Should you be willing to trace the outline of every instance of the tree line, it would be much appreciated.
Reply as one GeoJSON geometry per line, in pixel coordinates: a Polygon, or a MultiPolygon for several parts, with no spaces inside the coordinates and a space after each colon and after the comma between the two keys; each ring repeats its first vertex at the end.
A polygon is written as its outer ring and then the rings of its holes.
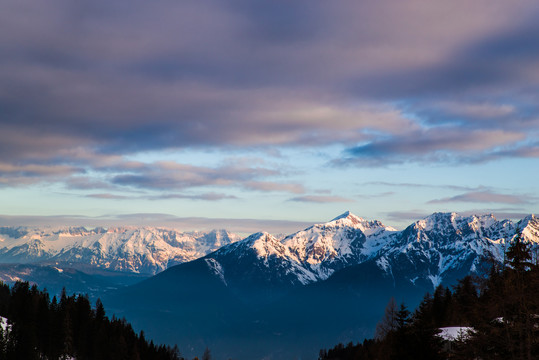
{"type": "Polygon", "coordinates": [[[417,308],[411,313],[404,304],[397,305],[394,299],[389,300],[384,316],[378,324],[374,339],[366,339],[361,343],[338,344],[334,348],[320,351],[319,360],[414,359],[504,359],[529,360],[536,359],[539,353],[539,263],[534,255],[530,244],[522,241],[519,230],[505,253],[505,260],[501,265],[492,260],[490,269],[485,277],[466,276],[451,288],[439,285],[432,294],[427,293],[417,308]],[[439,336],[441,327],[470,327],[472,329],[453,341],[448,341],[439,336]]]}
{"type": "Polygon", "coordinates": [[[109,320],[99,299],[93,308],[87,296],[79,295],[68,296],[64,290],[58,300],[55,295],[51,300],[49,294],[26,282],[17,282],[11,287],[0,282],[0,316],[8,319],[8,324],[4,329],[0,328],[0,359],[75,359],[79,360],[92,359],[138,360],[143,359],[168,360],[183,360],[176,346],[157,345],[147,339],[142,331],[137,334],[126,320],[113,317],[109,320]]]}

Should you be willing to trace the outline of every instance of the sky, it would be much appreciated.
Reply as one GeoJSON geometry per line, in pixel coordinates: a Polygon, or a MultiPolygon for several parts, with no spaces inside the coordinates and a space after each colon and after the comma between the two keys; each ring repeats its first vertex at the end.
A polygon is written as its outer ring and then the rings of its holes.
{"type": "Polygon", "coordinates": [[[243,232],[265,231],[287,233],[312,223],[328,221],[347,210],[369,220],[376,219],[400,229],[436,211],[470,214],[492,213],[498,218],[518,219],[539,211],[539,33],[539,4],[535,1],[462,0],[444,1],[340,1],[164,0],[144,1],[0,0],[0,225],[64,224],[69,225],[158,225],[193,230],[223,228],[243,232]]]}

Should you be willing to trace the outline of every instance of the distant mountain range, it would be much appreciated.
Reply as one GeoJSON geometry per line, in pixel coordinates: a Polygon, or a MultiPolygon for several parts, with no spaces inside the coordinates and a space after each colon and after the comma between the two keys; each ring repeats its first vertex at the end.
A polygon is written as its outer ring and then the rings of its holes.
{"type": "Polygon", "coordinates": [[[376,322],[382,315],[385,306],[391,296],[412,306],[416,305],[426,291],[432,292],[438,284],[451,285],[467,274],[480,274],[488,270],[489,263],[503,261],[505,248],[519,228],[525,241],[539,246],[539,220],[533,214],[516,223],[508,220],[497,221],[492,215],[463,216],[453,213],[436,213],[412,224],[402,231],[398,231],[377,221],[367,221],[347,212],[329,222],[315,225],[279,240],[268,233],[256,233],[242,240],[225,246],[197,260],[175,266],[147,280],[119,291],[107,299],[108,304],[159,341],[178,342],[180,348],[200,353],[206,345],[215,350],[220,358],[267,359],[315,358],[317,348],[339,342],[358,341],[371,336],[376,322]]]}
{"type": "Polygon", "coordinates": [[[210,232],[181,232],[176,230],[147,227],[120,227],[87,229],[83,227],[5,227],[0,227],[0,280],[6,283],[13,283],[17,281],[27,281],[46,289],[52,294],[58,295],[65,286],[68,293],[86,293],[94,300],[108,292],[140,281],[172,266],[199,258],[223,246],[237,241],[241,238],[224,230],[214,230],[210,232]]]}
{"type": "Polygon", "coordinates": [[[199,258],[226,245],[237,241],[241,238],[224,230],[214,230],[210,232],[181,232],[174,230],[149,227],[128,227],[87,229],[82,227],[48,228],[14,227],[0,227],[0,263],[22,263],[26,264],[47,263],[67,263],[77,267],[102,269],[130,273],[153,275],[171,266],[199,258]]]}

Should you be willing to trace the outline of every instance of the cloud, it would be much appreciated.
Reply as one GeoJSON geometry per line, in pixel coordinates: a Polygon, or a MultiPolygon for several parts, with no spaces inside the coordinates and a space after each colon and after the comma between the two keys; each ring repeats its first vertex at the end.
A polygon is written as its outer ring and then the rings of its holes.
{"type": "Polygon", "coordinates": [[[521,149],[528,145],[525,133],[497,130],[473,130],[465,131],[456,127],[439,127],[418,131],[406,132],[396,136],[387,137],[345,150],[348,157],[334,161],[336,164],[343,165],[356,162],[373,166],[383,166],[393,163],[418,162],[444,162],[449,163],[476,162],[483,162],[500,156],[507,149],[512,152],[516,149],[521,149]]]}
{"type": "Polygon", "coordinates": [[[270,178],[280,175],[279,171],[267,168],[257,167],[220,166],[216,168],[190,165],[173,162],[158,162],[131,169],[128,173],[122,173],[112,177],[111,183],[118,186],[142,189],[159,190],[185,189],[190,188],[211,186],[226,187],[239,187],[245,189],[261,191],[273,191],[299,193],[304,192],[304,187],[298,184],[263,181],[256,180],[260,178],[270,178]]]}
{"type": "Polygon", "coordinates": [[[67,189],[74,190],[92,190],[96,189],[107,190],[113,190],[119,188],[105,181],[96,179],[86,176],[73,176],[64,180],[64,184],[67,189]]]}
{"type": "Polygon", "coordinates": [[[337,145],[348,149],[336,163],[379,166],[410,162],[480,162],[502,158],[539,157],[535,140],[539,130],[536,100],[538,81],[537,4],[533,1],[521,1],[517,4],[485,0],[427,4],[416,0],[400,4],[348,1],[342,3],[297,1],[293,4],[278,2],[254,5],[248,1],[132,1],[129,5],[101,0],[86,4],[54,0],[45,4],[36,0],[6,0],[0,18],[3,28],[0,39],[0,159],[19,170],[0,172],[4,185],[67,181],[67,186],[128,187],[143,189],[182,189],[194,186],[231,186],[234,182],[244,189],[267,191],[272,188],[298,194],[306,191],[298,184],[291,184],[268,173],[240,179],[226,172],[229,168],[169,170],[162,164],[154,164],[154,171],[126,158],[143,152],[209,148],[223,152],[246,151],[254,148],[277,152],[284,147],[318,149],[337,145]],[[71,176],[90,176],[100,175],[84,184],[71,176]],[[32,166],[38,172],[24,171],[32,166]]]}
{"type": "Polygon", "coordinates": [[[299,194],[304,193],[305,189],[303,185],[299,184],[294,184],[278,183],[262,181],[249,181],[244,184],[244,187],[248,189],[260,191],[270,192],[274,191],[287,192],[299,194]]]}
{"type": "Polygon", "coordinates": [[[275,234],[288,234],[306,228],[316,222],[281,220],[265,220],[245,218],[218,218],[196,217],[180,217],[169,214],[155,213],[131,213],[129,214],[118,214],[95,217],[68,215],[44,216],[16,216],[0,215],[0,225],[5,226],[79,226],[96,227],[153,226],[177,229],[181,231],[209,231],[215,229],[225,229],[232,232],[245,235],[261,231],[266,231],[275,234]]]}
{"type": "Polygon", "coordinates": [[[462,190],[467,191],[485,189],[484,187],[475,187],[463,186],[447,184],[436,184],[414,183],[403,183],[380,181],[370,181],[372,182],[367,182],[360,184],[363,186],[367,186],[371,185],[378,186],[397,187],[418,188],[430,188],[441,189],[462,190]]]}
{"type": "Polygon", "coordinates": [[[0,185],[11,186],[15,186],[26,185],[45,181],[59,181],[64,178],[73,175],[83,173],[84,169],[66,165],[52,165],[26,164],[15,164],[0,162],[0,185]]]}
{"type": "Polygon", "coordinates": [[[370,194],[361,194],[355,195],[359,198],[364,199],[369,199],[382,198],[394,195],[396,193],[392,191],[389,192],[378,193],[370,194]]]}
{"type": "Polygon", "coordinates": [[[349,202],[353,202],[353,200],[337,196],[325,196],[305,195],[307,196],[303,196],[295,197],[288,200],[291,201],[296,202],[317,203],[336,203],[349,202]]]}
{"type": "Polygon", "coordinates": [[[130,197],[126,196],[112,194],[104,193],[101,193],[97,194],[91,194],[85,195],[85,197],[98,199],[113,200],[122,200],[131,199],[130,197]]]}
{"type": "Polygon", "coordinates": [[[416,220],[423,219],[431,214],[422,210],[414,209],[413,210],[403,211],[393,211],[385,213],[385,217],[391,221],[395,221],[401,223],[402,223],[406,226],[413,222],[418,221],[416,220]]]}
{"type": "Polygon", "coordinates": [[[472,102],[465,103],[453,102],[443,102],[436,105],[443,110],[456,117],[469,119],[490,120],[494,118],[506,118],[514,114],[516,110],[514,105],[508,104],[470,103],[472,102]]]}
{"type": "Polygon", "coordinates": [[[491,203],[514,204],[531,204],[537,201],[537,197],[531,196],[504,194],[495,193],[490,191],[481,191],[477,192],[470,192],[450,197],[440,199],[432,200],[427,203],[432,204],[439,204],[455,202],[491,203]]]}
{"type": "Polygon", "coordinates": [[[193,194],[165,194],[157,196],[148,196],[147,198],[151,200],[163,200],[184,199],[193,200],[214,201],[218,201],[226,199],[238,199],[238,197],[231,195],[224,194],[220,193],[210,192],[211,193],[193,194]]]}

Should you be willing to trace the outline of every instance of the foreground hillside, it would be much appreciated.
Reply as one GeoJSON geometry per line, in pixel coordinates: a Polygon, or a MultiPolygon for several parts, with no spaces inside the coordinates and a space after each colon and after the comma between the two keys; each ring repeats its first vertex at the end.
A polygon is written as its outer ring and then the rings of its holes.
{"type": "Polygon", "coordinates": [[[372,336],[376,323],[383,314],[385,305],[391,296],[412,306],[417,305],[426,291],[432,292],[438,285],[450,286],[468,274],[485,275],[491,264],[503,262],[505,252],[518,227],[522,230],[523,241],[536,247],[539,242],[539,220],[532,215],[515,224],[508,220],[499,221],[491,215],[465,217],[452,213],[437,213],[414,223],[401,232],[376,221],[366,221],[348,212],[329,222],[315,225],[279,240],[268,233],[257,233],[191,262],[175,266],[147,280],[119,291],[105,300],[112,308],[160,341],[167,343],[178,342],[187,355],[199,353],[208,345],[219,358],[250,359],[314,359],[317,355],[315,348],[372,336]]]}

